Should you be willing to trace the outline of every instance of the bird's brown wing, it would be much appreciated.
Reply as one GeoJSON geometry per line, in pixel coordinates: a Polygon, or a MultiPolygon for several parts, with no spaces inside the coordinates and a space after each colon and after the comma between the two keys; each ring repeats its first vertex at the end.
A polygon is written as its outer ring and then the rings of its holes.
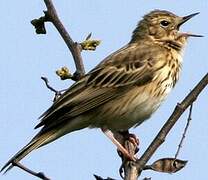
{"type": "Polygon", "coordinates": [[[133,85],[141,86],[151,81],[154,75],[154,70],[152,67],[153,59],[147,59],[148,55],[149,54],[144,51],[138,55],[135,51],[136,46],[134,47],[129,45],[114,53],[108,57],[82,79],[74,84],[42,115],[42,120],[35,128],[42,126],[47,129],[55,126],[67,120],[74,117],[84,113],[97,107],[109,101],[121,96],[125,94],[129,89],[133,85]]]}

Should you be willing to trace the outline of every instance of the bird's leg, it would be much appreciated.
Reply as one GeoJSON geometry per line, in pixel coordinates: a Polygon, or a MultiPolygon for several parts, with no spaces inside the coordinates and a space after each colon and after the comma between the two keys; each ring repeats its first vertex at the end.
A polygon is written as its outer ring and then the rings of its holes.
{"type": "Polygon", "coordinates": [[[101,128],[102,132],[114,143],[120,152],[122,152],[123,155],[127,158],[133,161],[136,161],[136,158],[135,157],[130,155],[129,153],[117,139],[115,138],[113,133],[109,130],[105,128],[101,128]]]}

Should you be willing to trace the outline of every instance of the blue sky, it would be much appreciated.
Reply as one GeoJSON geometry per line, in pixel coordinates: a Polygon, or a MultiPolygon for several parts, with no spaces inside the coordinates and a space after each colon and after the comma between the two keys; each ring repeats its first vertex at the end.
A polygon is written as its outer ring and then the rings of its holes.
{"type": "MultiPolygon", "coordinates": [[[[74,69],[73,60],[66,46],[55,29],[51,24],[47,24],[47,35],[36,35],[29,21],[40,16],[45,8],[43,1],[0,1],[0,8],[1,23],[0,34],[1,38],[0,65],[1,82],[0,95],[1,122],[0,131],[0,167],[38,132],[32,129],[39,122],[38,117],[52,104],[53,94],[45,86],[39,77],[46,76],[54,88],[61,89],[71,86],[72,81],[60,81],[54,72],[57,68],[67,65],[73,73],[74,69]]],[[[205,35],[203,38],[193,38],[189,40],[185,53],[183,68],[180,80],[161,108],[153,115],[151,119],[132,131],[139,136],[141,143],[139,155],[143,152],[152,140],[173,110],[176,103],[182,100],[208,70],[207,47],[208,33],[207,29],[208,1],[204,0],[196,1],[173,1],[160,0],[156,1],[134,0],[129,1],[125,0],[103,1],[90,0],[86,1],[56,0],[54,3],[63,22],[74,40],[81,41],[91,32],[93,38],[102,40],[101,44],[95,52],[82,52],[82,54],[87,72],[101,61],[105,56],[121,47],[128,42],[135,26],[144,14],[154,9],[165,9],[182,16],[197,12],[202,12],[183,26],[182,30],[205,35]]],[[[120,180],[118,170],[120,163],[115,147],[98,129],[86,129],[68,135],[32,153],[23,160],[23,164],[36,171],[42,171],[53,179],[58,180],[74,179],[79,180],[92,180],[93,173],[105,177],[109,176],[120,180]]],[[[208,158],[207,153],[208,139],[207,110],[208,92],[206,88],[194,105],[191,124],[179,157],[189,161],[186,168],[175,174],[170,175],[147,171],[143,173],[141,177],[151,177],[155,179],[168,180],[201,179],[207,177],[206,169],[208,158]]],[[[164,143],[152,158],[149,163],[160,158],[174,156],[188,116],[185,112],[164,143]]],[[[1,180],[22,179],[38,179],[14,167],[6,176],[1,176],[1,180]]]]}

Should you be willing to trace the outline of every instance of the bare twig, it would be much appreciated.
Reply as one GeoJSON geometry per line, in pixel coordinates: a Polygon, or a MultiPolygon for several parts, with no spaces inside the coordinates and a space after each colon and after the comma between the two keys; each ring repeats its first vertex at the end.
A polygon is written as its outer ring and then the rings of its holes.
{"type": "Polygon", "coordinates": [[[59,91],[54,89],[53,87],[49,85],[49,82],[47,78],[45,77],[41,77],[41,78],[45,83],[46,87],[51,90],[51,91],[55,93],[55,97],[54,97],[53,101],[56,101],[57,98],[61,96],[62,92],[66,91],[65,90],[61,90],[59,91]]]}
{"type": "Polygon", "coordinates": [[[49,82],[47,78],[45,77],[41,77],[41,78],[45,83],[46,87],[52,91],[56,94],[60,93],[58,92],[60,91],[55,90],[54,88],[49,85],[49,82]]]}
{"type": "Polygon", "coordinates": [[[27,172],[32,175],[37,177],[43,180],[51,180],[49,178],[44,175],[44,173],[40,172],[37,173],[29,169],[20,163],[15,161],[14,162],[13,160],[12,165],[18,167],[26,172],[27,172]]]}
{"type": "Polygon", "coordinates": [[[136,166],[138,171],[138,175],[139,177],[144,167],[147,162],[152,156],[159,146],[164,142],[167,135],[183,113],[197,98],[198,96],[205,87],[207,86],[208,82],[208,72],[195,87],[184,99],[181,103],[176,105],[175,109],[167,121],[161,129],[157,135],[144,153],[141,157],[141,158],[137,160],[136,166]]]}
{"type": "Polygon", "coordinates": [[[192,114],[193,102],[190,106],[189,115],[188,116],[187,123],[184,130],[182,137],[178,146],[178,148],[175,155],[175,159],[178,157],[180,150],[182,147],[183,142],[186,136],[185,136],[187,132],[188,128],[190,124],[191,119],[192,120],[191,116],[192,114]]]}
{"type": "Polygon", "coordinates": [[[76,42],[73,41],[69,34],[60,20],[58,16],[55,8],[53,4],[52,0],[44,0],[45,3],[47,8],[47,11],[44,12],[48,20],[53,23],[56,28],[65,42],[71,53],[73,57],[75,64],[76,68],[76,72],[74,74],[74,79],[78,80],[84,76],[85,72],[85,71],[82,58],[81,55],[81,49],[80,45],[76,42]]]}

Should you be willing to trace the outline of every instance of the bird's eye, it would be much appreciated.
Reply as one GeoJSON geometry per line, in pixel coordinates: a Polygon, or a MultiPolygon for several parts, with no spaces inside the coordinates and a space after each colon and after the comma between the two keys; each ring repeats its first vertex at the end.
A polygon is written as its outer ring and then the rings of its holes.
{"type": "Polygon", "coordinates": [[[163,20],[160,22],[160,24],[162,27],[166,27],[171,23],[169,21],[163,20]]]}

